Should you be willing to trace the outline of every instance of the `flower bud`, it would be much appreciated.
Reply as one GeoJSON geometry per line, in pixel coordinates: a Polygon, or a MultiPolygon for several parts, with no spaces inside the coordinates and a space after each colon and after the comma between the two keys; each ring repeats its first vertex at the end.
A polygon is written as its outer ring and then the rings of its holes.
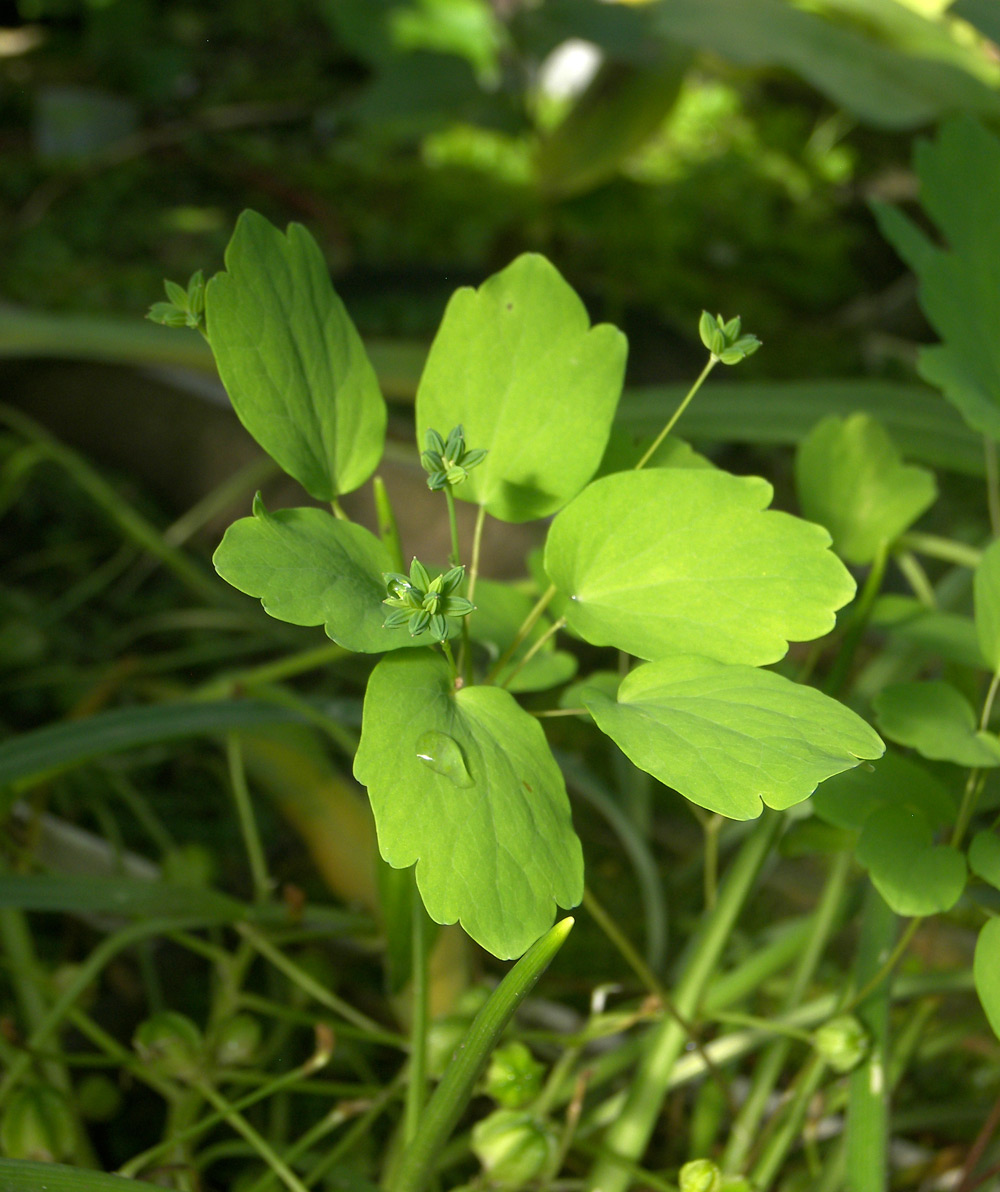
{"type": "Polygon", "coordinates": [[[521,1108],[537,1097],[541,1089],[544,1065],[537,1061],[523,1043],[514,1042],[493,1052],[486,1078],[486,1092],[502,1106],[509,1109],[521,1108]]]}
{"type": "Polygon", "coordinates": [[[0,1124],[0,1149],[7,1158],[43,1162],[64,1162],[72,1157],[75,1149],[76,1129],[73,1113],[65,1098],[58,1090],[46,1085],[28,1085],[16,1089],[9,1101],[0,1124]]]}
{"type": "Polygon", "coordinates": [[[831,1019],[816,1030],[813,1035],[813,1045],[820,1056],[837,1072],[846,1073],[855,1068],[864,1058],[868,1051],[870,1042],[868,1034],[858,1019],[851,1015],[842,1015],[831,1019]]]}
{"type": "Polygon", "coordinates": [[[199,1073],[204,1050],[201,1033],[195,1023],[185,1016],[176,1012],[167,1011],[152,1016],[139,1025],[133,1038],[133,1045],[143,1061],[156,1069],[163,1075],[183,1080],[191,1079],[199,1073]]]}
{"type": "Polygon", "coordinates": [[[684,1164],[680,1170],[678,1180],[680,1192],[721,1192],[723,1185],[723,1177],[720,1168],[712,1161],[706,1158],[692,1160],[684,1164]]]}
{"type": "Polygon", "coordinates": [[[540,1175],[557,1151],[556,1135],[546,1123],[525,1112],[501,1109],[479,1122],[472,1130],[472,1149],[493,1182],[501,1183],[508,1188],[517,1188],[540,1175]]]}
{"type": "Polygon", "coordinates": [[[222,1023],[215,1035],[214,1058],[217,1064],[224,1066],[235,1066],[250,1063],[260,1045],[262,1032],[259,1020],[248,1014],[236,1014],[222,1023]]]}

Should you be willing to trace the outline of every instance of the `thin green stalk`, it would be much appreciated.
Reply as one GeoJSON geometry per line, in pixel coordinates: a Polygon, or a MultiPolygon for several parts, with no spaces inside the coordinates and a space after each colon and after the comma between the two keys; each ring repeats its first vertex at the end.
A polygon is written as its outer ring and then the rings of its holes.
{"type": "Polygon", "coordinates": [[[883,582],[888,556],[887,544],[882,543],[871,565],[860,595],[851,613],[850,619],[839,650],[825,682],[822,687],[827,694],[836,695],[841,692],[851,671],[856,652],[866,630],[883,582]]]}
{"type": "Polygon", "coordinates": [[[436,1158],[457,1124],[471,1097],[476,1083],[503,1031],[523,1000],[534,986],[559,950],[574,922],[569,916],[560,921],[527,952],[508,973],[479,1012],[426,1107],[417,1132],[394,1169],[387,1174],[385,1185],[387,1192],[422,1192],[431,1178],[436,1158]]]}
{"type": "MultiPolygon", "coordinates": [[[[382,1114],[398,1092],[397,1084],[393,1083],[381,1091],[370,1106],[336,1144],[310,1168],[306,1175],[306,1182],[309,1187],[314,1187],[327,1172],[341,1162],[342,1158],[350,1153],[356,1145],[370,1137],[373,1124],[382,1114]]],[[[256,1192],[256,1185],[246,1192],[256,1192]]],[[[298,1144],[291,1150],[297,1154],[298,1144]]]]}
{"type": "Polygon", "coordinates": [[[451,485],[447,484],[444,489],[448,511],[451,547],[449,561],[453,567],[459,566],[461,561],[460,549],[455,501],[451,485]]]}
{"type": "Polygon", "coordinates": [[[908,550],[974,570],[978,567],[982,554],[981,550],[958,541],[931,534],[910,531],[900,536],[896,543],[899,549],[908,550]]]}
{"type": "MultiPolygon", "coordinates": [[[[846,1126],[846,1183],[851,1192],[882,1192],[888,1185],[888,1153],[890,1110],[890,1090],[888,1081],[890,981],[883,981],[874,987],[872,993],[857,1005],[855,1012],[867,1030],[871,1041],[868,1056],[849,1078],[846,1126]]],[[[856,984],[863,985],[878,972],[886,954],[890,952],[897,927],[897,917],[873,887],[868,886],[863,914],[855,973],[856,984]]]]}
{"type": "Polygon", "coordinates": [[[713,354],[694,383],[669,420],[654,441],[635,466],[636,471],[642,469],[654,455],[656,451],[676,424],[712,370],[719,361],[717,357],[713,354]]]}
{"type": "Polygon", "coordinates": [[[412,1020],[410,1036],[410,1053],[404,1117],[404,1140],[408,1146],[416,1135],[425,1101],[427,1080],[426,1070],[429,1017],[429,980],[426,930],[427,916],[414,883],[411,902],[412,908],[412,1020]]]}
{"type": "Polygon", "coordinates": [[[565,617],[560,617],[536,640],[504,678],[501,687],[507,687],[511,681],[521,670],[555,634],[565,626],[566,622],[565,617]]]}
{"type": "Polygon", "coordinates": [[[514,655],[557,593],[557,588],[553,583],[542,595],[527,615],[510,645],[494,664],[486,678],[487,683],[493,682],[514,655]]]}
{"type": "Polygon", "coordinates": [[[321,645],[293,653],[277,660],[228,675],[224,679],[214,680],[199,690],[199,694],[205,697],[228,694],[236,689],[276,683],[328,665],[349,656],[350,652],[332,641],[321,645]]]}
{"type": "Polygon", "coordinates": [[[471,557],[468,575],[467,597],[470,601],[474,601],[474,594],[479,575],[481,543],[486,513],[485,505],[478,506],[473,535],[471,557]]]}
{"type": "Polygon", "coordinates": [[[904,550],[897,550],[894,555],[894,559],[900,571],[918,600],[928,609],[935,609],[938,605],[937,594],[925,570],[912,552],[904,550]]]}
{"type": "Polygon", "coordinates": [[[376,475],[372,482],[374,499],[379,535],[390,556],[393,568],[401,573],[406,570],[398,527],[393,508],[384,481],[380,475],[376,475]]]}
{"type": "Polygon", "coordinates": [[[758,1192],[766,1192],[776,1178],[785,1159],[801,1132],[810,1102],[820,1085],[826,1070],[826,1062],[815,1052],[807,1061],[796,1081],[791,1098],[777,1127],[770,1136],[762,1154],[749,1174],[749,1183],[758,1192]]]}
{"type": "MultiPolygon", "coordinates": [[[[852,863],[852,853],[845,851],[835,855],[818,904],[810,922],[811,928],[779,1010],[779,1014],[788,1014],[798,1006],[811,981],[831,935],[841,915],[852,863]]],[[[789,1039],[778,1039],[771,1045],[755,1066],[750,1088],[731,1129],[722,1162],[725,1171],[742,1170],[756,1140],[771,1097],[787,1058],[790,1047],[789,1039]]]]}
{"type": "Polygon", "coordinates": [[[231,1128],[241,1135],[259,1155],[291,1192],[308,1192],[308,1188],[285,1163],[273,1148],[219,1092],[208,1081],[196,1081],[195,1087],[202,1097],[212,1105],[231,1128]]]}
{"type": "Polygon", "coordinates": [[[241,742],[238,734],[228,733],[226,740],[226,751],[231,789],[250,867],[254,891],[254,902],[262,904],[268,900],[272,886],[247,784],[241,742]]]}
{"type": "MultiPolygon", "coordinates": [[[[688,1040],[687,1033],[674,1018],[667,1017],[650,1031],[649,1040],[620,1116],[609,1126],[604,1143],[609,1153],[598,1161],[585,1183],[589,1192],[625,1192],[631,1180],[628,1165],[637,1161],[648,1144],[670,1084],[672,1071],[688,1040]],[[621,1156],[626,1165],[618,1163],[614,1156],[621,1156]]],[[[672,999],[681,1017],[693,1020],[738,918],[781,827],[783,817],[767,809],[741,846],[722,882],[715,907],[705,917],[700,931],[689,950],[672,999]]]]}
{"type": "Polygon", "coordinates": [[[658,999],[666,1006],[670,1004],[670,999],[662,985],[628,939],[589,888],[585,886],[582,904],[608,939],[614,946],[648,992],[658,999]]]}
{"type": "Polygon", "coordinates": [[[335,516],[339,520],[348,521],[350,520],[347,514],[340,504],[339,499],[335,498],[331,502],[331,509],[335,516]]]}
{"type": "Polygon", "coordinates": [[[371,1036],[373,1040],[395,1046],[405,1045],[403,1039],[397,1034],[387,1031],[376,1022],[328,990],[307,972],[286,956],[255,928],[244,921],[235,925],[237,930],[253,947],[262,956],[308,996],[371,1036]]]}
{"type": "Polygon", "coordinates": [[[49,458],[69,473],[75,482],[118,528],[125,537],[161,561],[200,598],[215,605],[225,598],[225,589],[181,551],[165,541],[162,534],[140,514],[80,456],[52,436],[32,419],[11,407],[0,405],[0,419],[24,437],[39,444],[49,458]]]}

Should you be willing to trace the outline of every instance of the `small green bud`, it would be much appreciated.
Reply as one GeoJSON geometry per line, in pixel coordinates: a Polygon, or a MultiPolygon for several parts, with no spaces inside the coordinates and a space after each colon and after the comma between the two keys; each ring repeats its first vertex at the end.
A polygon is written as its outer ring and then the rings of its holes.
{"type": "Polygon", "coordinates": [[[167,296],[171,304],[179,310],[187,312],[188,307],[188,295],[186,290],[178,284],[165,278],[164,285],[167,296]]]}
{"type": "Polygon", "coordinates": [[[26,1085],[16,1089],[9,1100],[0,1125],[0,1149],[7,1158],[40,1162],[64,1162],[73,1156],[76,1143],[76,1128],[73,1113],[66,1099],[58,1090],[46,1085],[26,1085]]]}
{"type": "Polygon", "coordinates": [[[818,1054],[838,1073],[847,1073],[854,1069],[863,1060],[869,1049],[870,1041],[867,1031],[857,1018],[852,1015],[841,1015],[831,1019],[817,1029],[813,1035],[813,1045],[818,1054]]]}
{"type": "Polygon", "coordinates": [[[699,334],[703,344],[717,360],[726,365],[735,365],[758,350],[761,344],[755,335],[741,335],[741,318],[737,316],[725,322],[721,315],[714,316],[703,310],[699,323],[699,334]]]}
{"type": "Polygon", "coordinates": [[[184,312],[179,310],[170,303],[164,302],[159,302],[152,304],[146,316],[152,321],[163,325],[175,327],[182,327],[187,325],[187,316],[184,312]]]}
{"type": "Polygon", "coordinates": [[[541,1089],[545,1068],[522,1042],[514,1042],[494,1051],[486,1076],[486,1092],[502,1106],[509,1109],[522,1108],[537,1097],[541,1089]]]}
{"type": "Polygon", "coordinates": [[[706,1158],[692,1160],[684,1164],[680,1170],[678,1180],[680,1192],[722,1192],[724,1185],[721,1169],[712,1161],[706,1158]]]}
{"type": "Polygon", "coordinates": [[[82,1118],[94,1122],[107,1122],[114,1118],[120,1110],[123,1099],[121,1090],[108,1076],[97,1073],[92,1073],[83,1077],[74,1089],[74,1098],[82,1118]]]}
{"type": "Polygon", "coordinates": [[[250,1063],[260,1046],[262,1032],[259,1020],[248,1014],[240,1013],[225,1020],[215,1034],[214,1059],[221,1066],[236,1066],[250,1063]]]}
{"type": "Polygon", "coordinates": [[[475,1125],[472,1132],[472,1149],[492,1181],[501,1182],[508,1188],[516,1189],[538,1176],[555,1156],[557,1148],[557,1136],[546,1123],[526,1112],[504,1109],[499,1109],[475,1125]]]}
{"type": "Polygon", "coordinates": [[[466,479],[469,471],[484,459],[488,451],[480,448],[466,449],[463,426],[459,424],[450,431],[446,440],[436,430],[428,429],[425,435],[425,449],[421,455],[421,465],[428,474],[427,485],[433,492],[456,486],[466,479]]]}
{"type": "Polygon", "coordinates": [[[167,1011],[152,1016],[139,1025],[133,1037],[133,1045],[142,1060],[166,1076],[186,1080],[200,1073],[204,1047],[201,1032],[192,1020],[177,1012],[167,1011]]]}
{"type": "Polygon", "coordinates": [[[205,284],[203,270],[197,270],[189,280],[187,290],[187,300],[188,310],[197,317],[203,314],[205,301],[205,284]]]}

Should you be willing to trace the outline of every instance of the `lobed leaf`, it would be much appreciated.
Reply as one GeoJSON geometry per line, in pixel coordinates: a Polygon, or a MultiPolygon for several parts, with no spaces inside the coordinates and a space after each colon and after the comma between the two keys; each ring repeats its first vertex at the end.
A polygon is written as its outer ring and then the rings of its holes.
{"type": "Polygon", "coordinates": [[[351,319],[334,290],[320,248],[305,227],[292,223],[285,235],[254,211],[242,212],[225,254],[226,271],[213,277],[206,288],[207,333],[221,378],[239,419],[260,445],[317,500],[329,501],[362,485],[376,468],[384,446],[386,409],[373,368],[351,319]]]}
{"type": "Polygon", "coordinates": [[[573,828],[563,779],[537,720],[522,709],[505,689],[476,685],[454,691],[448,666],[437,652],[396,653],[381,660],[372,673],[365,698],[361,740],[354,766],[355,777],[369,789],[381,855],[395,869],[416,865],[416,882],[430,917],[443,924],[458,921],[477,942],[501,959],[520,955],[552,924],[556,906],[574,906],[582,899],[582,849],[573,828]]]}
{"type": "Polygon", "coordinates": [[[600,728],[615,741],[633,763],[699,805],[737,820],[758,817],[765,806],[784,809],[806,799],[822,780],[856,765],[860,759],[879,757],[885,748],[876,733],[851,710],[812,688],[797,684],[775,673],[741,665],[727,665],[702,656],[680,655],[635,668],[622,682],[615,701],[596,688],[582,688],[581,697],[600,728]]]}
{"type": "Polygon", "coordinates": [[[594,645],[611,645],[642,658],[656,659],[673,652],[698,653],[729,662],[763,665],[777,661],[787,652],[789,640],[810,640],[832,629],[836,610],[852,597],[856,584],[830,549],[826,530],[781,512],[765,511],[774,490],[757,477],[736,477],[719,470],[661,468],[610,475],[592,483],[552,521],[545,549],[545,567],[553,583],[568,600],[563,610],[570,627],[594,645]]]}
{"type": "Polygon", "coordinates": [[[868,415],[859,412],[845,419],[824,418],[800,445],[795,464],[796,483],[803,516],[825,526],[831,533],[835,551],[852,564],[870,563],[883,545],[890,544],[935,501],[937,490],[934,476],[928,469],[904,464],[892,440],[882,426],[868,415]]]}
{"type": "Polygon", "coordinates": [[[260,599],[265,611],[277,619],[301,626],[323,625],[329,638],[351,651],[373,653],[427,643],[411,636],[405,628],[382,628],[388,610],[381,604],[386,592],[382,574],[393,569],[390,555],[380,540],[360,525],[336,518],[320,508],[297,508],[268,512],[259,494],[254,502],[253,516],[237,520],[227,530],[212,560],[220,576],[239,590],[260,599]]]}
{"type": "Polygon", "coordinates": [[[607,323],[591,327],[584,304],[551,263],[537,254],[524,254],[477,289],[461,288],[452,296],[430,351],[417,392],[416,407],[418,442],[424,444],[428,428],[442,431],[461,423],[470,449],[487,449],[486,457],[455,490],[456,497],[485,506],[490,515],[509,522],[521,522],[553,514],[585,485],[600,464],[622,387],[627,346],[624,334],[607,323]]]}

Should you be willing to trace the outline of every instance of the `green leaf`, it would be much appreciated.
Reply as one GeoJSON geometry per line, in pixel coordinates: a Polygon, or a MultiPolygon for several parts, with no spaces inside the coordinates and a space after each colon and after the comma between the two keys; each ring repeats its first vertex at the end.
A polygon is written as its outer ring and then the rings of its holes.
{"type": "Polygon", "coordinates": [[[382,604],[386,591],[382,573],[392,571],[392,561],[384,544],[364,527],[337,518],[320,508],[298,508],[267,512],[258,493],[252,517],[236,520],[227,530],[212,559],[220,576],[242,592],[260,598],[264,609],[274,618],[303,626],[324,625],[327,635],[345,648],[357,652],[374,653],[427,643],[413,638],[405,628],[382,628],[389,610],[382,604]]]}
{"type": "Polygon", "coordinates": [[[862,766],[832,777],[817,790],[811,803],[815,813],[827,823],[843,829],[859,831],[874,812],[886,806],[918,812],[934,829],[952,825],[955,815],[955,804],[946,788],[921,765],[912,758],[893,751],[889,751],[872,766],[862,766]]]}
{"type": "Polygon", "coordinates": [[[723,471],[667,468],[606,476],[588,486],[551,524],[545,551],[545,569],[561,593],[570,598],[563,611],[571,627],[593,645],[611,645],[643,658],[655,659],[672,652],[694,652],[727,661],[760,665],[776,662],[786,653],[789,640],[810,640],[832,629],[835,611],[852,597],[856,585],[842,564],[829,550],[826,530],[781,512],[765,511],[774,490],[758,477],[735,477],[723,471]]]}
{"type": "Polygon", "coordinates": [[[904,464],[892,440],[878,422],[860,412],[846,419],[828,418],[819,423],[800,446],[796,458],[796,483],[803,516],[824,525],[831,533],[835,550],[851,564],[871,563],[883,544],[890,544],[932,504],[937,494],[934,474],[923,468],[904,464]]]}
{"type": "Polygon", "coordinates": [[[228,700],[208,702],[187,701],[146,707],[132,707],[103,712],[82,720],[56,724],[0,742],[0,788],[19,781],[34,780],[107,754],[172,740],[300,720],[296,714],[284,708],[256,700],[228,700]]]}
{"type": "Polygon", "coordinates": [[[878,598],[873,609],[871,624],[917,648],[922,654],[981,670],[986,664],[979,646],[975,625],[971,617],[928,607],[918,599],[896,594],[888,594],[878,598]]]}
{"type": "Polygon", "coordinates": [[[179,885],[166,882],[117,877],[34,875],[0,875],[0,907],[12,907],[33,911],[57,911],[78,914],[108,914],[143,917],[177,916],[190,920],[202,919],[206,924],[232,922],[246,918],[249,907],[212,889],[179,885]]]}
{"type": "Polygon", "coordinates": [[[615,702],[594,688],[584,689],[581,695],[599,727],[614,740],[633,763],[699,805],[737,820],[758,817],[764,804],[781,810],[802,801],[826,778],[856,765],[861,758],[878,758],[885,748],[875,732],[851,710],[812,688],[797,684],[775,673],[741,665],[727,665],[706,657],[682,655],[636,667],[622,682],[615,702]]]}
{"type": "Polygon", "coordinates": [[[206,288],[207,331],[220,375],[240,420],[263,448],[317,500],[329,501],[362,485],[378,464],[384,444],[386,411],[377,380],[359,335],[331,284],[324,256],[307,229],[293,222],[284,235],[259,214],[246,210],[240,217],[225,255],[226,271],[213,277],[206,288]]]}
{"type": "Polygon", "coordinates": [[[1000,539],[990,544],[984,552],[974,575],[974,604],[976,629],[980,647],[988,665],[995,672],[1000,669],[1000,539]]]}
{"type": "Polygon", "coordinates": [[[995,332],[1000,316],[1000,206],[995,199],[1000,190],[1000,141],[968,116],[944,124],[936,141],[919,143],[915,156],[923,205],[948,241],[948,248],[939,248],[897,212],[876,211],[882,230],[918,275],[920,304],[943,344],[921,350],[918,369],[922,378],[939,387],[972,428],[1000,441],[1000,345],[995,332]],[[976,178],[976,186],[968,185],[968,178],[976,178]]]}
{"type": "Polygon", "coordinates": [[[431,350],[419,385],[416,404],[418,442],[424,443],[427,429],[463,425],[469,449],[487,449],[488,455],[455,490],[456,497],[483,505],[491,515],[505,521],[520,522],[551,515],[586,484],[600,463],[622,386],[627,345],[622,333],[607,323],[591,328],[584,304],[552,265],[540,255],[524,254],[477,289],[461,288],[452,296],[431,350]]]}
{"type": "Polygon", "coordinates": [[[509,693],[496,687],[470,686],[454,692],[449,668],[439,654],[423,651],[390,655],[375,666],[366,693],[361,740],[354,766],[355,777],[369,789],[382,858],[397,869],[417,864],[416,881],[429,915],[439,923],[461,922],[467,933],[500,959],[519,955],[551,925],[557,905],[571,907],[582,898],[582,852],[571,822],[564,783],[537,720],[521,709],[509,693]]]}
{"type": "Polygon", "coordinates": [[[969,867],[975,875],[1000,890],[1000,838],[992,831],[983,830],[977,833],[971,841],[968,854],[969,867]]]}
{"type": "Polygon", "coordinates": [[[977,993],[991,1027],[996,1035],[1000,1038],[1000,918],[992,918],[981,929],[977,942],[974,957],[973,975],[977,993]]]}
{"type": "Polygon", "coordinates": [[[85,1169],[79,1169],[51,1163],[22,1160],[0,1159],[0,1192],[95,1192],[135,1192],[136,1181],[85,1169]]]}
{"type": "Polygon", "coordinates": [[[914,748],[922,757],[952,762],[961,766],[994,767],[1000,764],[1000,746],[992,735],[978,730],[974,712],[965,697],[949,684],[939,680],[893,684],[882,690],[872,701],[879,730],[894,742],[914,748]]]}
{"type": "Polygon", "coordinates": [[[921,814],[895,806],[888,806],[875,811],[866,821],[856,848],[857,861],[868,870],[872,882],[885,901],[898,915],[923,916],[947,911],[956,904],[964,889],[966,876],[965,858],[959,850],[947,845],[934,845],[931,828],[921,814]]]}

